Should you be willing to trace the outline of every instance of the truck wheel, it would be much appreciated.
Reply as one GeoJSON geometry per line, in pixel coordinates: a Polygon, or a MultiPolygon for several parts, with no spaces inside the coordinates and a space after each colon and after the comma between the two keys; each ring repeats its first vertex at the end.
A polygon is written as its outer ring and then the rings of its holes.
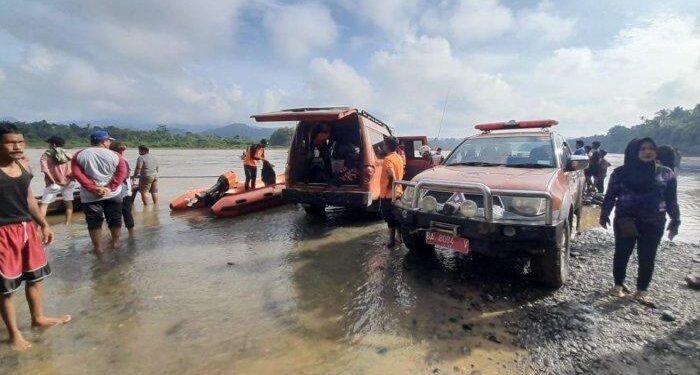
{"type": "Polygon", "coordinates": [[[411,231],[409,228],[403,227],[401,229],[401,236],[405,246],[407,247],[410,252],[417,254],[430,254],[434,252],[434,245],[430,245],[426,243],[424,231],[411,231]]]}
{"type": "Polygon", "coordinates": [[[569,253],[570,247],[571,225],[568,219],[564,223],[562,230],[558,233],[554,243],[547,247],[544,254],[533,256],[530,261],[531,270],[533,275],[538,282],[548,287],[555,288],[559,288],[569,280],[569,253]]]}
{"type": "Polygon", "coordinates": [[[306,213],[307,214],[313,216],[321,216],[325,214],[325,206],[321,205],[308,205],[304,204],[303,207],[306,213]]]}

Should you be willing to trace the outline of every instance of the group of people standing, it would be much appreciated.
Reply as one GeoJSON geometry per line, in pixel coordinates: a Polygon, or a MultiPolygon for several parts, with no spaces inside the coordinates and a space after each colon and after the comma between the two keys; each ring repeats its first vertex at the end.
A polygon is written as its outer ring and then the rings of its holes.
{"type": "Polygon", "coordinates": [[[13,123],[0,123],[0,313],[9,333],[9,343],[14,350],[25,350],[31,346],[18,329],[14,300],[14,293],[25,281],[26,285],[26,297],[29,305],[33,327],[48,327],[69,322],[71,316],[48,317],[43,313],[41,281],[51,273],[44,247],[54,241],[54,234],[46,219],[47,206],[54,202],[60,193],[66,206],[66,224],[72,220],[74,190],[79,186],[81,203],[95,254],[102,253],[102,225],[106,220],[111,236],[111,246],[116,249],[120,244],[120,235],[123,218],[130,235],[133,235],[134,222],[131,210],[135,193],[140,192],[144,205],[158,202],[158,161],[144,145],[139,147],[139,156],[131,180],[129,166],[123,155],[127,148],[125,143],[115,141],[106,131],[94,131],[90,137],[90,146],[71,155],[64,150],[65,141],[56,135],[48,138],[49,149],[41,155],[40,163],[46,186],[39,203],[33,195],[30,185],[33,175],[24,151],[26,146],[23,135],[13,123]]]}
{"type": "Polygon", "coordinates": [[[593,191],[599,193],[604,193],[604,182],[607,175],[608,169],[611,165],[606,158],[607,153],[608,152],[601,148],[601,143],[598,141],[594,141],[589,145],[585,145],[582,140],[576,140],[576,146],[575,155],[579,155],[588,156],[589,160],[589,165],[584,171],[586,186],[585,185],[586,191],[593,191]]]}

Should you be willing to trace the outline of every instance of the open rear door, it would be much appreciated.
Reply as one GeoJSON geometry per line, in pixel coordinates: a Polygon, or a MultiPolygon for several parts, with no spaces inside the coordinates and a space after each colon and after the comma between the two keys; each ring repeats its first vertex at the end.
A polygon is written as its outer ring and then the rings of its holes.
{"type": "Polygon", "coordinates": [[[425,162],[421,158],[419,154],[419,148],[424,145],[428,145],[427,136],[406,136],[404,137],[397,137],[400,144],[404,146],[406,157],[406,164],[404,180],[409,180],[419,173],[424,169],[425,162]]]}
{"type": "Polygon", "coordinates": [[[353,108],[343,107],[338,107],[334,108],[305,108],[291,109],[254,115],[250,116],[258,122],[270,122],[307,121],[311,122],[326,121],[332,121],[341,119],[349,115],[357,113],[357,110],[353,108]]]}

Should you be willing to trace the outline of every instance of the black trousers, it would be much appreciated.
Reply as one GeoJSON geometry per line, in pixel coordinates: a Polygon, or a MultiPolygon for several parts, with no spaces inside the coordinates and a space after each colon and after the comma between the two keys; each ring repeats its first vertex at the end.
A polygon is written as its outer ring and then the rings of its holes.
{"type": "Polygon", "coordinates": [[[594,186],[597,192],[599,193],[603,193],[604,191],[604,184],[605,176],[603,176],[597,175],[593,177],[594,181],[594,186]]]}
{"type": "Polygon", "coordinates": [[[257,167],[253,166],[244,165],[245,181],[245,188],[248,189],[255,189],[256,180],[257,176],[257,167]]]}
{"type": "Polygon", "coordinates": [[[122,225],[122,197],[115,197],[98,201],[86,203],[82,205],[89,231],[101,228],[104,221],[106,220],[109,228],[120,228],[122,225]]]}
{"type": "Polygon", "coordinates": [[[134,195],[132,195],[123,197],[122,206],[122,214],[125,225],[127,229],[131,229],[135,226],[132,212],[134,199],[134,195]]]}
{"type": "Polygon", "coordinates": [[[617,218],[614,223],[615,239],[615,251],[613,261],[613,272],[615,285],[623,285],[626,277],[626,272],[628,263],[636,243],[639,268],[638,267],[637,288],[638,291],[646,291],[651,281],[654,270],[656,253],[660,242],[664,232],[665,222],[657,223],[644,222],[637,220],[635,223],[638,234],[634,236],[623,237],[620,228],[617,218]]]}

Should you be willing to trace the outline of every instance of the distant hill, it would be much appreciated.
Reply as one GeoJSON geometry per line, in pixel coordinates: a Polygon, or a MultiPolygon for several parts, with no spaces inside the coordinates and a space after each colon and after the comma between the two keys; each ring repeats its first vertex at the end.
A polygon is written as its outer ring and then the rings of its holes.
{"type": "MultiPolygon", "coordinates": [[[[587,144],[597,140],[601,142],[602,148],[609,152],[616,153],[623,153],[628,142],[635,138],[650,137],[659,145],[669,145],[679,150],[685,156],[700,156],[700,103],[692,109],[685,109],[679,106],[672,109],[663,109],[657,112],[653,118],[649,119],[644,118],[642,123],[628,128],[621,125],[614,126],[609,129],[607,134],[576,138],[581,139],[587,144]]],[[[576,139],[572,139],[570,144],[576,139]]]]}
{"type": "Polygon", "coordinates": [[[11,116],[0,116],[0,121],[5,122],[13,122],[13,123],[18,121],[17,119],[11,116]]]}
{"type": "Polygon", "coordinates": [[[262,138],[267,138],[269,139],[276,129],[271,127],[270,128],[256,127],[241,123],[235,123],[221,127],[206,130],[201,132],[202,135],[215,136],[227,138],[232,138],[236,137],[254,140],[258,140],[262,138]]]}

